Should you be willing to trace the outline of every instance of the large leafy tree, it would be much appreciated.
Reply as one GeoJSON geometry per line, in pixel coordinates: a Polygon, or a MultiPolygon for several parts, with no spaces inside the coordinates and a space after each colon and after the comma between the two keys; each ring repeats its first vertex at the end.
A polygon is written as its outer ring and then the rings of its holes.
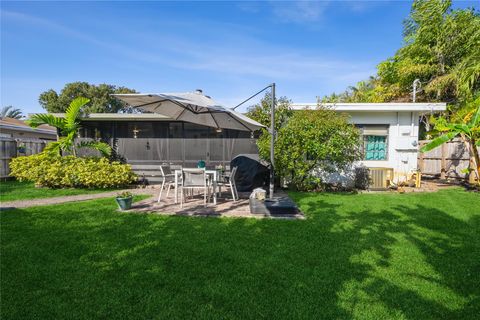
{"type": "Polygon", "coordinates": [[[19,109],[12,106],[4,106],[0,111],[0,118],[5,118],[5,117],[17,119],[21,119],[23,116],[22,111],[19,109]]]}
{"type": "Polygon", "coordinates": [[[461,120],[465,114],[472,111],[464,108],[480,93],[480,13],[474,8],[458,10],[451,10],[451,0],[414,0],[411,11],[404,23],[404,43],[394,56],[380,63],[377,68],[377,74],[366,81],[359,82],[356,87],[351,87],[343,93],[325,97],[322,101],[341,102],[370,102],[411,101],[412,84],[415,79],[420,79],[423,88],[417,96],[417,101],[441,101],[448,102],[453,115],[456,115],[458,110],[463,109],[456,120],[461,120]]]}
{"type": "MultiPolygon", "coordinates": [[[[318,187],[322,182],[318,177],[318,170],[325,172],[334,172],[341,171],[351,166],[353,162],[359,158],[359,132],[353,125],[349,123],[346,115],[340,114],[333,110],[320,108],[316,110],[309,110],[297,111],[278,132],[275,147],[275,154],[276,168],[280,176],[287,177],[296,188],[307,190],[318,187]]],[[[260,154],[268,153],[268,142],[264,139],[259,139],[260,154]]]]}
{"type": "MultiPolygon", "coordinates": [[[[255,105],[249,107],[247,111],[247,116],[266,126],[266,128],[261,130],[268,132],[271,122],[271,93],[266,93],[259,103],[255,105]]],[[[291,101],[286,97],[281,97],[275,100],[275,130],[277,130],[286,123],[287,120],[293,115],[293,111],[290,107],[291,101]]]]}
{"type": "Polygon", "coordinates": [[[28,124],[32,127],[37,127],[43,124],[47,124],[57,128],[60,135],[58,141],[49,143],[45,148],[45,152],[56,155],[59,155],[62,151],[70,153],[76,156],[76,149],[81,148],[92,148],[99,151],[104,156],[109,156],[111,153],[111,149],[108,144],[98,141],[84,141],[76,144],[75,138],[77,137],[80,126],[80,118],[85,115],[85,105],[90,101],[88,98],[78,97],[71,102],[66,109],[64,117],[57,117],[51,114],[35,114],[28,120],[28,124]]]}
{"type": "Polygon", "coordinates": [[[55,90],[51,89],[40,94],[39,98],[39,102],[45,110],[51,113],[61,113],[65,112],[70,103],[77,97],[86,97],[92,102],[87,106],[86,106],[84,111],[90,113],[115,113],[128,107],[123,102],[111,96],[111,94],[120,93],[135,93],[135,90],[124,87],[106,84],[95,85],[84,82],[74,82],[66,84],[64,88],[58,94],[55,90]]]}
{"type": "MultiPolygon", "coordinates": [[[[317,176],[317,170],[328,172],[340,170],[351,165],[359,157],[359,132],[353,125],[348,123],[347,116],[330,109],[320,108],[313,110],[292,111],[289,106],[289,100],[283,97],[276,108],[276,114],[275,167],[278,176],[285,178],[295,187],[302,190],[309,190],[317,188],[322,182],[317,176]]],[[[270,115],[269,96],[267,95],[260,104],[250,109],[249,116],[266,125],[270,124],[270,115]]],[[[257,142],[260,156],[267,161],[270,157],[270,143],[271,135],[268,129],[264,129],[257,142]]]]}

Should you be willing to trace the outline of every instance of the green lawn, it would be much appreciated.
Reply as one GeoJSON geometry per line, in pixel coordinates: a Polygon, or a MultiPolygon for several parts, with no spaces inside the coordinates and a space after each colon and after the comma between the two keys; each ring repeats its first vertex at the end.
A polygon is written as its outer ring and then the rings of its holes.
{"type": "Polygon", "coordinates": [[[316,319],[477,319],[480,312],[480,194],[454,189],[422,194],[315,194],[293,193],[293,197],[307,214],[309,219],[301,221],[173,217],[117,212],[113,199],[109,199],[1,212],[1,319],[99,319],[133,318],[154,319],[316,319]]]}
{"type": "Polygon", "coordinates": [[[61,196],[66,196],[84,194],[99,193],[107,191],[111,191],[115,189],[76,189],[72,188],[62,189],[36,188],[33,183],[29,182],[7,181],[2,181],[0,184],[0,201],[9,201],[30,199],[45,198],[61,196]]]}

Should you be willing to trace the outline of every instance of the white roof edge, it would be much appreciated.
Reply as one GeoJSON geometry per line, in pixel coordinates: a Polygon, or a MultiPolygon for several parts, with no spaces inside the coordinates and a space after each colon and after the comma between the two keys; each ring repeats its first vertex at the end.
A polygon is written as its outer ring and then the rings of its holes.
{"type": "MultiPolygon", "coordinates": [[[[426,112],[439,111],[446,111],[446,103],[441,102],[439,103],[321,103],[322,106],[330,107],[338,111],[353,112],[357,111],[374,112],[386,112],[409,111],[422,111],[426,112]]],[[[290,107],[294,110],[311,109],[317,108],[318,104],[316,103],[292,103],[290,107]]]]}
{"type": "Polygon", "coordinates": [[[56,135],[56,131],[54,130],[45,129],[39,128],[35,128],[23,126],[16,125],[14,124],[10,124],[0,123],[0,127],[7,129],[15,130],[19,131],[28,132],[33,132],[47,134],[56,135]]]}

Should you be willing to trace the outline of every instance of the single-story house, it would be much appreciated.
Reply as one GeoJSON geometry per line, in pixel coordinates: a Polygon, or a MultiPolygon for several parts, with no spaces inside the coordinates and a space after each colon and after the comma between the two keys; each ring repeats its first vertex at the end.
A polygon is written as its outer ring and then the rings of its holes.
{"type": "MultiPolygon", "coordinates": [[[[350,116],[350,120],[361,130],[362,146],[362,160],[357,164],[371,169],[371,175],[373,179],[378,177],[379,183],[384,185],[387,179],[396,182],[406,180],[417,168],[417,163],[419,139],[419,128],[420,116],[445,111],[446,103],[335,103],[323,105],[336,111],[346,113],[350,116]]],[[[295,103],[291,105],[294,110],[311,109],[317,108],[317,103],[295,103]]]]}
{"type": "MultiPolygon", "coordinates": [[[[195,166],[199,160],[205,161],[207,166],[226,165],[238,154],[257,154],[256,135],[246,131],[225,129],[221,130],[188,122],[176,121],[162,115],[154,113],[118,114],[91,114],[83,120],[79,138],[100,139],[109,143],[130,163],[138,167],[146,165],[156,165],[162,163],[178,164],[184,166],[195,166]]],[[[396,182],[407,179],[417,168],[419,129],[419,120],[421,115],[440,112],[446,110],[446,103],[338,103],[325,105],[339,112],[348,113],[352,122],[361,130],[363,159],[357,164],[371,169],[372,178],[378,180],[379,187],[384,186],[387,179],[396,182]]],[[[316,103],[293,103],[292,109],[297,110],[318,108],[316,103]]],[[[343,176],[334,179],[351,179],[343,176]]]]}
{"type": "Polygon", "coordinates": [[[42,125],[35,129],[26,124],[23,120],[5,117],[5,118],[0,119],[0,137],[6,138],[10,138],[22,140],[39,140],[54,141],[57,139],[57,135],[56,128],[52,127],[48,125],[42,125]]]}

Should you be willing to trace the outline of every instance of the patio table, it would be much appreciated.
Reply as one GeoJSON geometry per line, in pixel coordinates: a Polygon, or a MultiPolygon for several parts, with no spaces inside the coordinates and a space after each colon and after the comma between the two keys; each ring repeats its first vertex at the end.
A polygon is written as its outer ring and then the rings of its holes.
{"type": "MultiPolygon", "coordinates": [[[[207,170],[209,169],[205,170],[205,174],[209,176],[212,180],[213,194],[214,205],[218,204],[217,203],[217,186],[218,176],[219,178],[218,170],[207,170]]],[[[181,177],[182,171],[181,169],[176,169],[174,172],[175,180],[174,201],[176,205],[178,202],[178,179],[180,175],[181,177]]]]}

